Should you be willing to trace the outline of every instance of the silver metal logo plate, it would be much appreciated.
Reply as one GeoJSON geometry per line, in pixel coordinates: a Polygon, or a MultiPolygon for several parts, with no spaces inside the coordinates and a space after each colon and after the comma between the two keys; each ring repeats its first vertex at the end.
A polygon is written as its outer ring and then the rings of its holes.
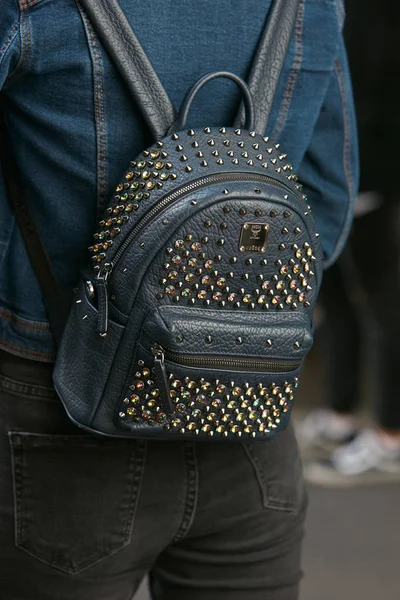
{"type": "Polygon", "coordinates": [[[244,223],[242,227],[239,245],[240,252],[259,252],[263,253],[266,252],[268,245],[268,238],[270,226],[268,224],[256,223],[244,223]]]}

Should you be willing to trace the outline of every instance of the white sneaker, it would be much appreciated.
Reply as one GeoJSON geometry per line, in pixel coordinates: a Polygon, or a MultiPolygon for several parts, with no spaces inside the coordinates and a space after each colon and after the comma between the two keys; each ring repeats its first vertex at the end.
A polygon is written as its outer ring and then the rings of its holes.
{"type": "Polygon", "coordinates": [[[351,421],[343,423],[341,419],[338,419],[336,413],[329,409],[315,409],[308,414],[303,420],[295,424],[295,430],[300,449],[304,459],[329,458],[334,449],[342,444],[351,440],[356,434],[356,427],[351,421]]]}
{"type": "Polygon", "coordinates": [[[341,487],[362,484],[370,484],[392,482],[400,482],[400,449],[389,448],[383,443],[380,435],[372,430],[363,430],[353,441],[339,447],[333,452],[330,461],[311,461],[305,465],[304,469],[306,478],[309,482],[330,487],[341,487]]]}

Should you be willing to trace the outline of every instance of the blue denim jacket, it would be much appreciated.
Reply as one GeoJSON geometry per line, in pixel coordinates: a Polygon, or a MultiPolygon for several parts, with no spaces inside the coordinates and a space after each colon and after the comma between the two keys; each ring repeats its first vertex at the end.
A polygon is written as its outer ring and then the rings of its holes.
{"type": "MultiPolygon", "coordinates": [[[[61,285],[72,285],[77,279],[79,266],[85,258],[95,224],[127,163],[152,141],[139,113],[133,104],[111,62],[101,46],[77,0],[3,0],[0,23],[0,87],[10,104],[9,120],[13,154],[28,183],[28,198],[61,285]]],[[[333,262],[343,246],[349,229],[358,180],[356,130],[349,76],[342,36],[344,15],[343,0],[301,0],[295,29],[267,133],[278,141],[288,155],[308,194],[321,236],[327,264],[333,262]]],[[[229,69],[245,78],[269,9],[270,0],[247,0],[243,2],[228,0],[193,2],[183,0],[143,3],[136,0],[119,1],[173,102],[178,108],[187,89],[205,72],[229,69]]],[[[0,347],[13,353],[37,360],[50,361],[54,360],[54,348],[39,289],[0,179],[0,347]]],[[[220,80],[203,89],[192,110],[190,126],[231,125],[238,103],[238,95],[231,83],[220,80]]]]}

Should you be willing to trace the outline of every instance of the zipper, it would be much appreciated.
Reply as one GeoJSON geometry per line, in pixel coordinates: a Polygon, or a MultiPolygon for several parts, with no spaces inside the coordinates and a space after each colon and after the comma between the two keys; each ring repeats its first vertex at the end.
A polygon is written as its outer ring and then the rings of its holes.
{"type": "Polygon", "coordinates": [[[187,355],[166,350],[158,344],[154,344],[152,349],[156,348],[158,352],[164,354],[164,360],[173,363],[184,366],[200,368],[209,368],[235,370],[240,371],[282,373],[295,370],[301,365],[301,361],[279,360],[248,357],[241,358],[197,355],[187,355]]]}
{"type": "Polygon", "coordinates": [[[174,407],[171,398],[169,385],[168,380],[168,376],[165,367],[165,353],[162,347],[155,343],[152,348],[152,353],[154,357],[154,375],[158,386],[161,393],[160,396],[162,400],[165,404],[164,409],[166,412],[173,413],[174,411],[174,407]]]}
{"type": "Polygon", "coordinates": [[[109,276],[116,266],[127,248],[132,242],[141,232],[157,215],[183,196],[193,191],[218,182],[241,181],[248,181],[267,182],[272,183],[293,194],[296,194],[289,186],[268,176],[255,173],[221,173],[200,178],[189,184],[183,186],[170,194],[167,195],[145,214],[134,228],[118,250],[112,262],[106,264],[109,276]]]}
{"type": "Polygon", "coordinates": [[[107,280],[123,255],[132,242],[153,219],[161,212],[188,193],[218,182],[243,181],[269,182],[295,195],[294,190],[282,182],[278,181],[271,177],[255,173],[222,173],[203,177],[179,188],[174,192],[168,194],[146,213],[132,230],[117,252],[112,262],[106,263],[103,268],[99,273],[97,278],[98,286],[100,286],[102,300],[101,307],[98,314],[99,318],[98,330],[101,336],[105,337],[107,333],[108,307],[107,280]]]}
{"type": "Polygon", "coordinates": [[[242,359],[226,357],[197,355],[186,355],[168,350],[165,350],[160,344],[156,343],[152,346],[152,353],[154,357],[154,371],[155,379],[163,397],[167,399],[169,412],[173,412],[174,408],[171,402],[167,371],[165,365],[165,360],[174,364],[185,366],[200,368],[205,368],[226,369],[234,371],[264,372],[275,373],[289,372],[295,370],[300,367],[302,361],[279,360],[248,358],[243,357],[242,359]]]}

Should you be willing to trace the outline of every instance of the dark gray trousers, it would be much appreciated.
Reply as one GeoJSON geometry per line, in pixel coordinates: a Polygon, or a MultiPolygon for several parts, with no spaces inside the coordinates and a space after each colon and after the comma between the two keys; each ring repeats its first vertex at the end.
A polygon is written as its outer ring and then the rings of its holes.
{"type": "Polygon", "coordinates": [[[51,385],[51,366],[16,358],[0,352],[0,600],[130,600],[146,573],[150,573],[153,598],[159,600],[297,600],[300,577],[300,552],[306,500],[298,452],[292,426],[271,442],[251,443],[210,442],[204,443],[107,440],[84,434],[68,421],[51,385]]]}

